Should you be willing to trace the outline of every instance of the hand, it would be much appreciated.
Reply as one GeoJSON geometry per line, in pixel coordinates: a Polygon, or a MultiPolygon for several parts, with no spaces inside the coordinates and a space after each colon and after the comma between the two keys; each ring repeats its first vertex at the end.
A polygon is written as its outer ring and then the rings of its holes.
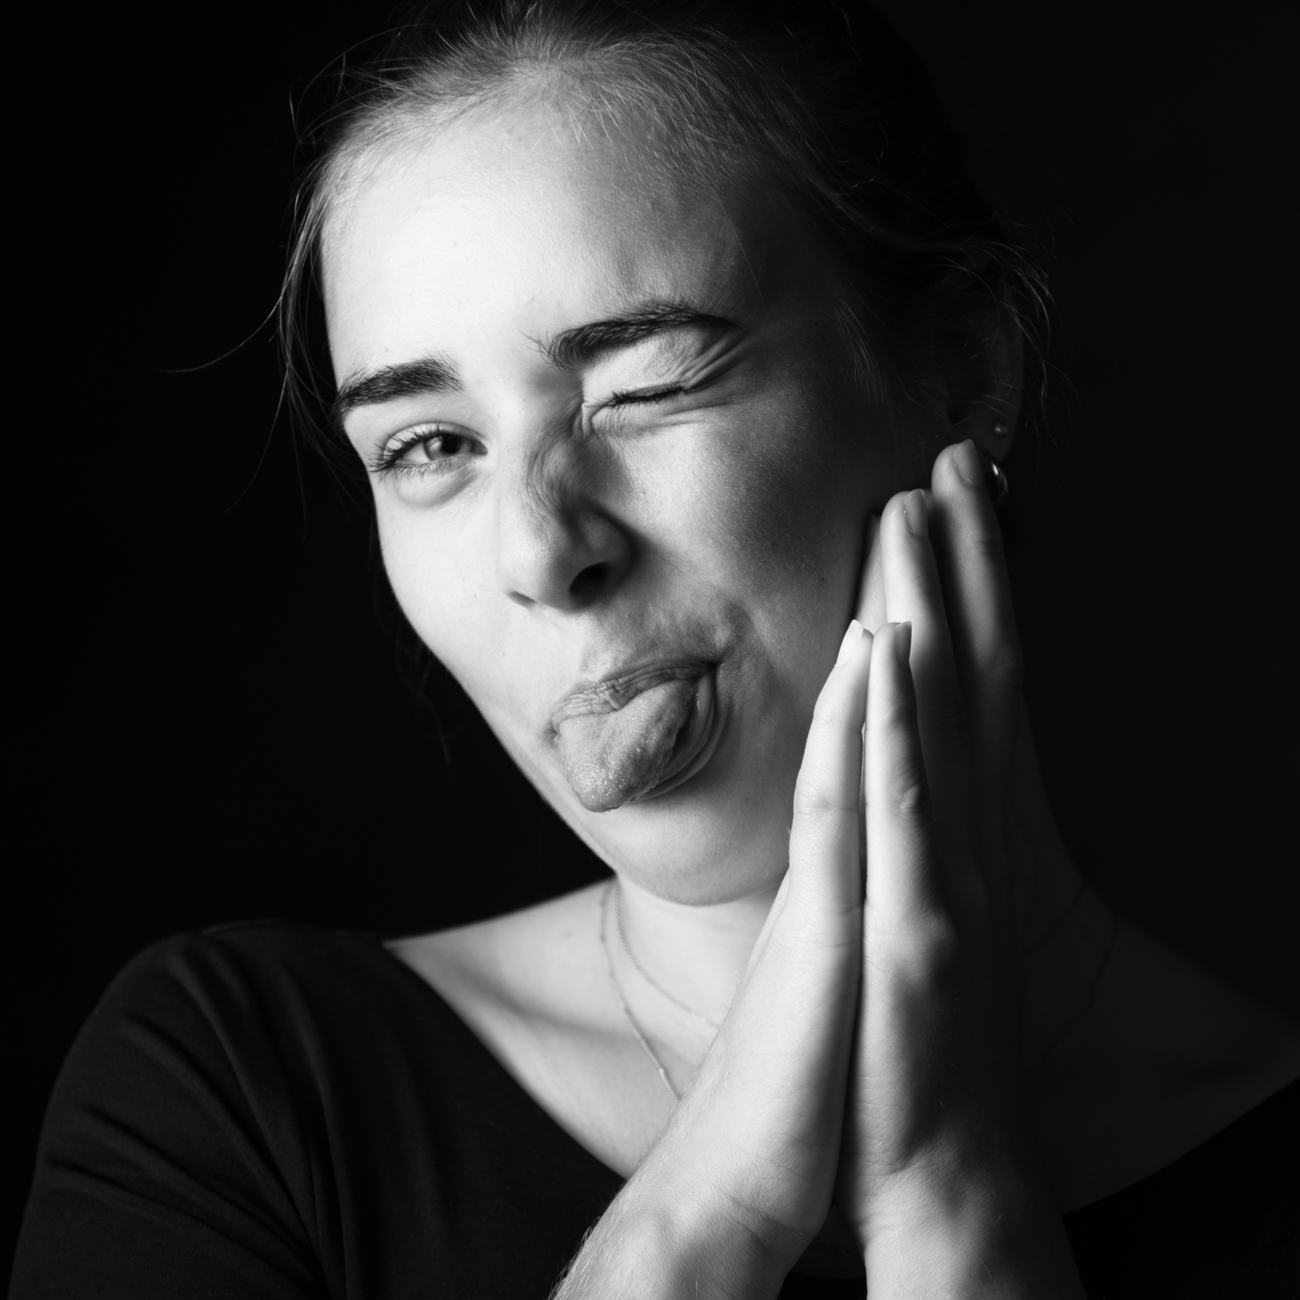
{"type": "MultiPolygon", "coordinates": [[[[999,526],[986,494],[973,445],[947,448],[936,460],[928,502],[930,538],[942,590],[940,618],[946,619],[971,733],[979,814],[985,826],[1000,827],[1019,945],[1027,965],[1052,965],[1051,978],[1032,981],[1037,990],[1051,993],[1028,1010],[1024,1058],[1030,1068],[1040,1061],[1077,1010],[1082,989],[1090,983],[1095,966],[1073,950],[1071,963],[1050,962],[1050,948],[1064,926],[1088,910],[1086,887],[1060,837],[1045,794],[1021,686],[1023,668],[999,526]],[[1062,986],[1062,975],[1073,979],[1069,989],[1062,986]]],[[[871,518],[856,617],[872,632],[888,621],[913,617],[913,587],[893,567],[887,584],[879,518],[871,518]]]]}
{"type": "Polygon", "coordinates": [[[712,1046],[660,1138],[590,1236],[557,1295],[557,1300],[586,1296],[733,1296],[753,1300],[776,1295],[784,1278],[828,1217],[840,1153],[849,1062],[860,979],[862,939],[859,790],[871,638],[850,637],[817,702],[796,789],[790,843],[790,866],[750,958],[745,976],[712,1046]]]}
{"type": "MultiPolygon", "coordinates": [[[[1112,955],[1117,929],[1116,916],[1083,881],[1061,839],[1044,790],[1025,702],[1020,689],[1021,656],[998,522],[985,493],[974,447],[950,447],[936,460],[929,499],[929,532],[942,590],[942,618],[946,618],[969,727],[977,806],[985,844],[1000,865],[1006,904],[1007,954],[1020,953],[1021,1055],[1031,1080],[1031,1101],[1053,1184],[1070,1205],[1084,1202],[1077,1189],[1096,1185],[1095,1176],[1080,1166],[1078,1097],[1064,1098],[1057,1070],[1042,1071],[1092,1008],[1098,983],[1112,955]]],[[[889,619],[928,618],[916,609],[915,588],[894,564],[887,584],[879,521],[872,519],[858,602],[858,618],[872,631],[889,619]]]]}
{"type": "MultiPolygon", "coordinates": [[[[719,1035],[661,1138],[589,1238],[559,1295],[772,1295],[827,1216],[839,1164],[842,1206],[860,1235],[874,1212],[881,1230],[869,1261],[903,1260],[919,1207],[949,1205],[956,1185],[942,1177],[945,1156],[956,1153],[993,1184],[1036,1250],[1051,1236],[1051,1214],[1041,1233],[1032,1218],[1042,1206],[1017,1111],[1001,1112],[996,1069],[985,1069],[980,1033],[997,998],[983,996],[960,1008],[949,1032],[945,989],[936,986],[937,1040],[922,1020],[875,1052],[892,1070],[885,1093],[856,1091],[848,1113],[860,1121],[879,1097],[911,1098],[892,1138],[876,1146],[874,1162],[839,1159],[846,1086],[864,942],[871,960],[871,925],[864,926],[859,804],[863,725],[867,707],[871,638],[847,642],[818,702],[796,791],[788,872],[719,1035]],[[953,1044],[977,1062],[957,1125],[935,1124],[934,1102],[946,1100],[944,1080],[928,1077],[925,1053],[937,1042],[940,1052],[953,1044]],[[892,1169],[889,1163],[924,1131],[928,1159],[892,1169]],[[910,1201],[909,1231],[889,1232],[885,1225],[910,1201]]],[[[935,1254],[958,1270],[969,1262],[972,1216],[937,1225],[951,1236],[935,1254]]],[[[915,579],[905,552],[887,565],[894,606],[902,608],[915,579]]],[[[936,753],[941,786],[969,775],[969,757],[956,760],[942,745],[936,753]]],[[[947,639],[937,581],[931,572],[920,641],[932,636],[935,610],[947,639]]],[[[1023,1241],[1013,1237],[998,1242],[1001,1257],[1023,1262],[1023,1241]]],[[[867,1132],[887,1133],[855,1122],[848,1139],[851,1152],[867,1132]]],[[[970,810],[975,796],[969,788],[945,804],[970,810]]],[[[977,1234],[984,1265],[995,1260],[988,1235],[977,1234]]],[[[934,732],[935,710],[924,708],[922,731],[934,732]]],[[[870,982],[862,1004],[863,1025],[877,1024],[869,1015],[870,982]]],[[[886,704],[907,689],[887,682],[886,704]]],[[[894,760],[886,758],[872,770],[888,773],[894,760]]],[[[971,843],[969,826],[952,843],[971,843]]],[[[946,698],[961,701],[951,680],[946,698]]]]}
{"type": "Polygon", "coordinates": [[[1019,666],[1005,585],[989,587],[988,535],[971,537],[969,525],[993,524],[970,445],[945,452],[935,467],[935,500],[953,506],[969,546],[947,551],[946,561],[978,560],[958,585],[969,600],[952,604],[964,652],[959,669],[929,528],[931,499],[921,491],[891,501],[880,524],[880,563],[887,617],[910,619],[911,632],[884,626],[873,649],[866,723],[865,785],[867,877],[863,940],[866,963],[837,1204],[864,1245],[871,1293],[1079,1294],[1078,1282],[1032,1134],[1023,1085],[1019,1038],[1020,920],[1014,902],[1004,812],[1019,720],[1019,666]]]}
{"type": "MultiPolygon", "coordinates": [[[[1115,913],[1081,878],[1059,834],[1046,799],[1019,680],[1020,655],[997,522],[983,491],[973,447],[948,448],[935,462],[930,529],[969,727],[985,861],[995,864],[1007,960],[1019,953],[1020,1041],[1035,1132],[1057,1203],[1063,1210],[1089,1204],[1160,1169],[1294,1077],[1300,1068],[1300,1037],[1287,1022],[1244,997],[1115,913]]],[[[905,583],[886,583],[883,547],[876,547],[870,584],[876,618],[909,618],[905,583]]]]}
{"type": "Polygon", "coordinates": [[[1021,1054],[1030,1073],[1039,1067],[1087,1006],[1114,933],[1114,916],[1086,886],[1061,839],[1044,790],[1022,688],[1023,668],[1000,529],[986,494],[973,443],[948,448],[936,461],[932,478],[932,538],[963,698],[967,701],[978,810],[985,843],[1000,864],[1008,904],[1007,921],[1021,957],[1020,983],[1025,996],[1021,1054]]]}

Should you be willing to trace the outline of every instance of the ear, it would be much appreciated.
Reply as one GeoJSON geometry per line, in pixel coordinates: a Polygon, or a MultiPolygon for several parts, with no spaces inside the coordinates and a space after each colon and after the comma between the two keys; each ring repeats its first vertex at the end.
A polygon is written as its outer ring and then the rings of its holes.
{"type": "Polygon", "coordinates": [[[1005,302],[986,300],[956,323],[948,324],[936,334],[936,358],[943,387],[947,442],[954,443],[969,439],[999,462],[1005,460],[1011,449],[1019,421],[1023,396],[1024,336],[1015,311],[1005,302]]]}

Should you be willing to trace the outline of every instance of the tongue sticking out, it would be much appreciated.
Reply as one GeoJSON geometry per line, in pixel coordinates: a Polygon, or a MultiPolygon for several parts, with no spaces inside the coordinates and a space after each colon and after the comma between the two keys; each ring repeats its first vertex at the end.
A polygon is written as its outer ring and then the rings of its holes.
{"type": "Polygon", "coordinates": [[[622,707],[611,711],[582,713],[565,719],[558,724],[558,748],[567,780],[584,807],[592,811],[612,810],[647,792],[660,782],[672,762],[677,739],[690,720],[695,703],[695,680],[674,679],[640,692],[622,707]]]}

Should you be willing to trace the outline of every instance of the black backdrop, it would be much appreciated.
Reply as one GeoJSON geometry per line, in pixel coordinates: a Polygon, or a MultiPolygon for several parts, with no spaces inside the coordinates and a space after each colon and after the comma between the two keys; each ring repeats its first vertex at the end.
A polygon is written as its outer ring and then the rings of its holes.
{"type": "MultiPolygon", "coordinates": [[[[285,240],[293,154],[292,97],[330,58],[388,22],[390,3],[229,2],[146,20],[103,16],[84,26],[58,13],[24,55],[40,78],[12,129],[38,145],[12,205],[26,232],[10,243],[10,283],[31,283],[8,401],[15,631],[9,936],[10,1226],[16,1225],[45,1097],[72,1036],[119,965],[149,941],[187,927],[267,914],[391,934],[460,922],[580,884],[600,870],[508,766],[474,715],[438,684],[449,747],[401,679],[376,592],[365,511],[348,506],[323,465],[274,423],[279,370],[261,321],[274,302],[285,240]]],[[[1059,370],[1047,434],[1015,450],[1012,560],[1045,768],[1063,826],[1086,871],[1113,901],[1238,985],[1300,1017],[1293,850],[1294,659],[1285,611],[1293,602],[1294,264],[1284,181],[1294,172],[1284,118],[1284,5],[1176,12],[1165,3],[895,0],[882,5],[921,52],[971,141],[977,171],[999,203],[1051,249],[1058,309],[1050,357],[1059,370]]]]}

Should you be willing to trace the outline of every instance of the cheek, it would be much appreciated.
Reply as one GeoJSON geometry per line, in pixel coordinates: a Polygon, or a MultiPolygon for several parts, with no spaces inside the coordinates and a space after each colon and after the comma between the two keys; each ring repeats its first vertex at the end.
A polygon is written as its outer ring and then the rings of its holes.
{"type": "Polygon", "coordinates": [[[482,572],[473,569],[474,547],[463,548],[460,530],[439,528],[433,512],[406,511],[382,501],[377,503],[378,534],[385,571],[399,605],[423,643],[455,674],[459,662],[472,662],[491,639],[493,630],[484,623],[490,616],[482,572]],[[479,614],[474,613],[475,606],[483,606],[479,614]]]}
{"type": "Polygon", "coordinates": [[[663,521],[656,529],[684,569],[704,574],[757,611],[770,607],[774,612],[792,600],[806,608],[822,592],[826,601],[847,606],[867,511],[871,475],[865,450],[845,430],[844,415],[793,400],[775,400],[738,412],[696,439],[684,440],[682,456],[632,474],[645,486],[646,522],[663,521]]]}
{"type": "MultiPolygon", "coordinates": [[[[452,511],[407,509],[382,501],[377,502],[379,539],[386,575],[401,609],[422,643],[468,694],[504,740],[503,730],[523,728],[529,735],[540,714],[546,717],[556,683],[548,678],[547,668],[565,668],[563,657],[555,664],[552,646],[542,650],[528,620],[502,592],[496,575],[491,514],[467,502],[452,511]]],[[[517,761],[526,767],[518,751],[507,744],[517,761]]]]}
{"type": "MultiPolygon", "coordinates": [[[[851,415],[811,403],[794,387],[720,416],[703,425],[662,432],[588,466],[582,484],[608,514],[646,542],[646,562],[631,579],[627,595],[665,621],[679,616],[747,625],[780,677],[818,674],[826,645],[832,649],[851,611],[872,475],[866,441],[849,432],[851,415]]],[[[502,708],[528,707],[514,696],[531,674],[493,673],[521,643],[518,610],[500,594],[494,575],[492,522],[469,497],[446,511],[409,511],[377,495],[378,530],[385,567],[398,602],[422,641],[477,700],[486,686],[502,708]]]]}

